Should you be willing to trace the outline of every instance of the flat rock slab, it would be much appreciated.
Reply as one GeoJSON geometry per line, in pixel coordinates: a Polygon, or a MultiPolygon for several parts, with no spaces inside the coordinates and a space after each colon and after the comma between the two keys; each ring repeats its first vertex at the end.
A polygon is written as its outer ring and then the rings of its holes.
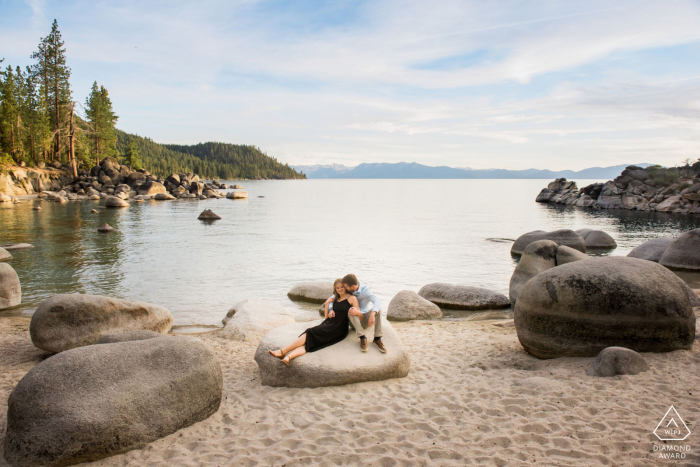
{"type": "Polygon", "coordinates": [[[290,299],[296,301],[304,301],[312,303],[324,303],[329,297],[333,295],[333,282],[319,281],[321,282],[305,282],[294,286],[287,294],[290,299]]]}
{"type": "Polygon", "coordinates": [[[364,353],[360,350],[359,340],[356,336],[355,332],[351,330],[345,340],[315,352],[309,353],[295,359],[287,366],[278,359],[268,354],[268,350],[275,350],[288,345],[307,329],[318,325],[322,320],[292,324],[274,329],[267,334],[260,343],[255,354],[255,359],[259,367],[263,385],[281,387],[317,387],[332,386],[405,377],[410,369],[410,359],[394,329],[388,321],[383,321],[383,342],[389,351],[384,355],[371,343],[373,338],[373,327],[367,328],[366,334],[370,343],[368,352],[364,353]]]}
{"type": "Polygon", "coordinates": [[[170,312],[164,307],[143,302],[116,299],[102,296],[75,294],[54,295],[42,302],[33,315],[30,324],[30,334],[33,344],[40,349],[52,352],[60,352],[77,347],[94,344],[102,336],[124,331],[149,330],[167,334],[172,327],[173,318],[170,312]]]}
{"type": "Polygon", "coordinates": [[[484,288],[444,283],[433,283],[424,286],[419,290],[418,295],[429,301],[434,303],[440,307],[450,309],[474,310],[495,309],[506,308],[510,307],[510,300],[504,295],[484,288]]]}
{"type": "Polygon", "coordinates": [[[555,231],[549,232],[539,230],[524,234],[515,240],[511,249],[511,255],[518,256],[522,255],[525,248],[532,242],[540,240],[550,240],[560,245],[564,245],[575,249],[584,253],[586,252],[586,244],[584,238],[574,231],[567,229],[563,229],[555,231]]]}
{"type": "Polygon", "coordinates": [[[649,370],[649,366],[645,359],[635,351],[621,347],[609,347],[602,350],[586,373],[590,376],[609,377],[619,375],[635,375],[645,371],[649,370]]]}
{"type": "Polygon", "coordinates": [[[634,248],[627,256],[634,258],[642,259],[655,262],[659,262],[659,261],[668,247],[673,242],[673,238],[669,237],[663,237],[649,240],[634,248]]]}
{"type": "Polygon", "coordinates": [[[34,248],[34,246],[30,244],[26,243],[19,243],[17,244],[12,244],[2,245],[2,249],[3,248],[7,251],[17,250],[24,249],[29,249],[34,248]]]}
{"type": "Polygon", "coordinates": [[[7,428],[4,444],[4,457],[12,465],[18,467],[41,465],[64,466],[93,461],[138,448],[209,417],[218,410],[222,398],[223,382],[221,369],[214,350],[199,339],[183,336],[167,336],[161,338],[76,348],[51,357],[36,365],[20,381],[8,398],[7,428]]]}

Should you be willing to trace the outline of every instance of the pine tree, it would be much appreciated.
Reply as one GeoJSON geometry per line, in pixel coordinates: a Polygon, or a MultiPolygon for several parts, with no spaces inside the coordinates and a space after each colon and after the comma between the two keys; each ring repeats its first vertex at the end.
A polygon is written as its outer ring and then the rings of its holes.
{"type": "Polygon", "coordinates": [[[137,170],[141,169],[141,161],[137,141],[133,139],[126,150],[125,155],[125,163],[129,166],[130,170],[137,170]]]}
{"type": "Polygon", "coordinates": [[[119,155],[116,146],[115,125],[118,118],[113,111],[112,104],[105,86],[98,87],[97,82],[94,82],[90,95],[86,98],[85,109],[91,134],[91,150],[94,158],[99,159],[102,157],[114,156],[119,155]]]}
{"type": "Polygon", "coordinates": [[[0,90],[0,133],[3,152],[10,154],[13,159],[18,163],[18,153],[17,148],[18,144],[17,127],[17,123],[19,119],[19,108],[17,104],[17,92],[16,78],[10,65],[3,74],[3,79],[2,86],[0,90]]]}

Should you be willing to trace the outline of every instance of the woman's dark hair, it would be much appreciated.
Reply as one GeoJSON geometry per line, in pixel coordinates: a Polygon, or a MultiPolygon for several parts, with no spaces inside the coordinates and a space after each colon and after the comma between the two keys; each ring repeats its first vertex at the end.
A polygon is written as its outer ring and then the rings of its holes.
{"type": "Polygon", "coordinates": [[[347,274],[342,280],[343,284],[351,287],[359,284],[357,277],[353,274],[347,274]]]}
{"type": "Polygon", "coordinates": [[[336,288],[338,284],[343,282],[343,279],[336,279],[333,284],[333,294],[336,300],[340,300],[340,296],[336,290],[336,288]]]}

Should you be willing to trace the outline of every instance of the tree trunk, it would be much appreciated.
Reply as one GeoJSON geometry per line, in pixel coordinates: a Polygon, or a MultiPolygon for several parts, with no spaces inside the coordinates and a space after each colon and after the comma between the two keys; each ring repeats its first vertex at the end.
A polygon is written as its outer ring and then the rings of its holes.
{"type": "Polygon", "coordinates": [[[69,140],[70,154],[70,160],[73,172],[74,178],[77,178],[77,166],[75,158],[74,149],[74,131],[73,118],[75,102],[71,103],[70,118],[70,136],[69,140]]]}

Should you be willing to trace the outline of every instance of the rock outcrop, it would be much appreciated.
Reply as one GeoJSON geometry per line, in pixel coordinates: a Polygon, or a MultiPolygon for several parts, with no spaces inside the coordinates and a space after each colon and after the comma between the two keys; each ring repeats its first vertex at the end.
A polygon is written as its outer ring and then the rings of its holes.
{"type": "Polygon", "coordinates": [[[440,318],[443,314],[440,308],[436,305],[420,296],[414,292],[409,290],[405,290],[398,293],[394,296],[389,304],[387,311],[387,319],[398,321],[419,320],[427,320],[440,318]]]}
{"type": "Polygon", "coordinates": [[[507,297],[502,294],[486,289],[476,287],[443,283],[434,283],[423,286],[419,291],[418,295],[442,308],[452,309],[471,310],[497,309],[510,307],[510,302],[507,297]]]}
{"type": "Polygon", "coordinates": [[[34,345],[39,348],[51,352],[61,352],[74,348],[94,344],[102,336],[125,331],[150,330],[165,334],[170,331],[173,320],[171,313],[163,307],[143,302],[116,299],[102,296],[75,294],[54,295],[42,302],[33,315],[30,324],[30,336],[34,345]]]}
{"type": "Polygon", "coordinates": [[[271,300],[263,299],[248,299],[237,304],[228,311],[226,316],[223,320],[225,327],[221,332],[221,336],[232,340],[257,342],[268,332],[277,327],[296,322],[293,316],[286,308],[271,300]]]}
{"type": "Polygon", "coordinates": [[[659,264],[671,268],[689,270],[700,270],[700,229],[696,229],[684,233],[670,243],[659,260],[659,264]]]}
{"type": "Polygon", "coordinates": [[[526,247],[532,242],[540,240],[549,240],[554,242],[558,245],[564,245],[585,253],[586,251],[586,244],[584,238],[577,233],[569,229],[555,230],[557,231],[548,232],[540,230],[527,233],[520,236],[513,244],[511,250],[511,255],[516,256],[521,255],[526,247]]]}
{"type": "Polygon", "coordinates": [[[573,262],[542,272],[527,282],[518,295],[514,317],[518,338],[526,351],[540,358],[596,356],[605,347],[618,346],[641,352],[666,352],[693,347],[696,319],[690,304],[685,283],[669,270],[653,262],[628,257],[606,257],[593,260],[573,262]]]}
{"type": "Polygon", "coordinates": [[[333,282],[328,282],[322,281],[320,282],[305,282],[294,286],[287,294],[290,299],[296,301],[303,301],[313,303],[324,303],[329,297],[333,295],[333,282]]]}
{"type": "Polygon", "coordinates": [[[40,465],[64,466],[93,461],[138,448],[209,417],[217,411],[222,399],[223,381],[221,369],[214,351],[202,341],[193,337],[174,336],[77,348],[51,357],[39,363],[24,376],[13,390],[8,399],[7,426],[4,442],[4,457],[11,465],[19,467],[40,465]]]}
{"type": "MultiPolygon", "coordinates": [[[[308,388],[340,385],[370,381],[378,381],[407,376],[411,364],[410,359],[397,334],[388,320],[382,323],[384,344],[389,351],[383,355],[375,346],[371,346],[368,352],[363,354],[360,349],[359,342],[354,332],[350,332],[346,338],[339,343],[294,359],[288,366],[269,354],[268,350],[280,349],[292,342],[307,329],[319,324],[321,320],[309,322],[296,323],[274,329],[264,336],[257,349],[255,359],[259,367],[263,386],[308,388]]],[[[366,334],[370,342],[373,338],[373,328],[369,327],[366,334]]]]}
{"type": "Polygon", "coordinates": [[[575,231],[584,238],[587,249],[613,249],[617,247],[615,240],[607,233],[601,230],[583,229],[575,231]]]}
{"type": "Polygon", "coordinates": [[[19,278],[14,269],[8,264],[0,261],[0,310],[17,306],[21,304],[21,287],[19,278]]]}
{"type": "Polygon", "coordinates": [[[674,239],[670,237],[663,237],[649,240],[634,248],[627,256],[634,258],[642,259],[655,262],[659,262],[663,254],[674,239]]]}
{"type": "Polygon", "coordinates": [[[656,166],[647,167],[629,166],[616,178],[603,184],[599,183],[589,185],[579,190],[574,182],[562,178],[554,180],[536,196],[536,202],[562,204],[572,206],[611,209],[670,212],[685,214],[700,214],[700,161],[690,166],[667,168],[656,166]]]}
{"type": "Polygon", "coordinates": [[[645,371],[649,370],[649,366],[645,359],[635,351],[621,347],[609,347],[602,350],[586,373],[590,376],[609,377],[619,375],[635,375],[645,371]]]}

